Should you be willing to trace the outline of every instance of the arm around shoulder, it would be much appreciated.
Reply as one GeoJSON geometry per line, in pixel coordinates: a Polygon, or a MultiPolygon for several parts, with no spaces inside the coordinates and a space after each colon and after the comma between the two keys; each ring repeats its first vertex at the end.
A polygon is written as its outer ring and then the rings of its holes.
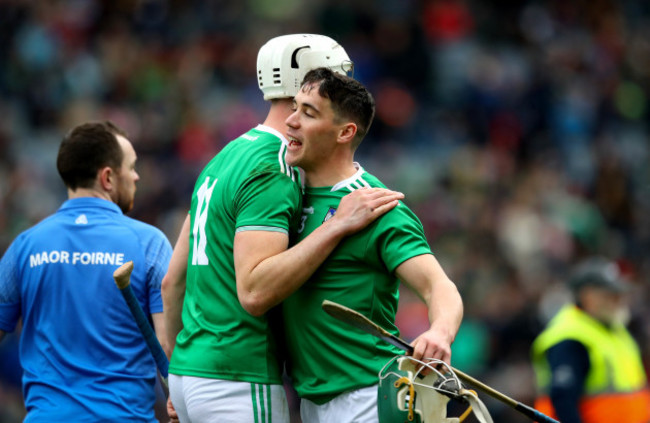
{"type": "Polygon", "coordinates": [[[403,194],[385,189],[373,188],[356,190],[343,198],[333,218],[328,220],[297,244],[289,248],[289,238],[287,234],[279,232],[249,231],[238,232],[235,236],[234,247],[234,257],[238,298],[244,309],[254,316],[259,316],[285,299],[303,284],[323,262],[343,238],[362,229],[382,215],[397,206],[399,199],[403,198],[403,194]]]}

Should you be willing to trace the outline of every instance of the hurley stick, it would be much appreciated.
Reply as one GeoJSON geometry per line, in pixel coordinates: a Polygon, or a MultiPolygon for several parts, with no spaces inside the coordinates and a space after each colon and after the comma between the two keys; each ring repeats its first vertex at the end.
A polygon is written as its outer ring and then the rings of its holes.
{"type": "MultiPolygon", "coordinates": [[[[342,305],[325,299],[322,304],[322,309],[335,318],[351,325],[383,340],[401,349],[409,354],[413,354],[413,347],[402,339],[389,332],[360,313],[342,305]]],[[[519,402],[492,388],[464,373],[459,370],[452,367],[452,369],[461,380],[474,386],[490,396],[504,403],[519,412],[537,422],[544,423],[561,423],[544,414],[533,408],[519,402]]]]}
{"type": "Polygon", "coordinates": [[[163,378],[163,381],[166,385],[168,375],[169,361],[157,338],[134,293],[130,284],[130,276],[134,266],[132,261],[128,261],[116,269],[113,275],[116,284],[122,294],[133,317],[156,363],[158,369],[163,378]]]}

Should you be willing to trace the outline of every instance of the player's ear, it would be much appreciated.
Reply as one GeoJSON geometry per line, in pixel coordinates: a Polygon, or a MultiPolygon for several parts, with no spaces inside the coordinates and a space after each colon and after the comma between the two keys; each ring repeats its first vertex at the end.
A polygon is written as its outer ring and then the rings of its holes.
{"type": "Polygon", "coordinates": [[[352,143],[357,133],[357,125],[353,122],[348,122],[340,127],[337,142],[341,143],[353,144],[352,143]]]}
{"type": "Polygon", "coordinates": [[[106,166],[98,170],[97,178],[99,186],[103,191],[109,192],[113,189],[115,182],[115,172],[110,166],[106,166]]]}

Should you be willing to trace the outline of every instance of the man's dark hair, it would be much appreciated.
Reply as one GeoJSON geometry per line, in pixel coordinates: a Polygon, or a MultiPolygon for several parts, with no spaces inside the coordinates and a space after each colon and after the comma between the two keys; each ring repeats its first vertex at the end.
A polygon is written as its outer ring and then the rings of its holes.
{"type": "Polygon", "coordinates": [[[303,86],[307,86],[319,84],[318,92],[321,97],[329,99],[331,103],[333,111],[338,118],[348,119],[357,125],[357,133],[355,147],[359,144],[368,131],[375,115],[375,103],[374,99],[367,89],[361,83],[350,77],[336,73],[326,68],[318,68],[308,72],[303,79],[303,86]]]}
{"type": "Polygon", "coordinates": [[[92,187],[98,171],[102,168],[108,166],[114,169],[120,169],[123,159],[123,152],[116,135],[126,136],[125,132],[109,121],[84,123],[74,128],[64,137],[59,149],[57,160],[57,169],[66,186],[73,190],[92,187]]]}

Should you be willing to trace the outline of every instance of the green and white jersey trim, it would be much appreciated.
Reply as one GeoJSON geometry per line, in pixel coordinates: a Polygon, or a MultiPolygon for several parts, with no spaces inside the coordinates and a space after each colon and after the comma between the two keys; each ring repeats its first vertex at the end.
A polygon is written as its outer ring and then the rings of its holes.
{"type": "Polygon", "coordinates": [[[283,228],[267,226],[256,226],[250,225],[252,226],[246,226],[238,227],[235,232],[237,233],[241,232],[250,231],[257,231],[278,232],[288,234],[287,230],[283,228]]]}
{"type": "Polygon", "coordinates": [[[276,130],[268,126],[260,124],[255,128],[258,130],[270,133],[278,137],[281,141],[281,146],[278,152],[278,162],[282,173],[283,173],[289,177],[295,182],[296,180],[294,172],[292,167],[287,164],[285,158],[287,150],[288,145],[288,141],[283,134],[276,130]]]}
{"type": "Polygon", "coordinates": [[[346,188],[352,191],[362,188],[371,188],[371,185],[365,180],[364,180],[362,175],[366,172],[365,171],[358,162],[354,162],[354,165],[357,171],[354,175],[334,185],[331,190],[331,192],[346,188]]]}

